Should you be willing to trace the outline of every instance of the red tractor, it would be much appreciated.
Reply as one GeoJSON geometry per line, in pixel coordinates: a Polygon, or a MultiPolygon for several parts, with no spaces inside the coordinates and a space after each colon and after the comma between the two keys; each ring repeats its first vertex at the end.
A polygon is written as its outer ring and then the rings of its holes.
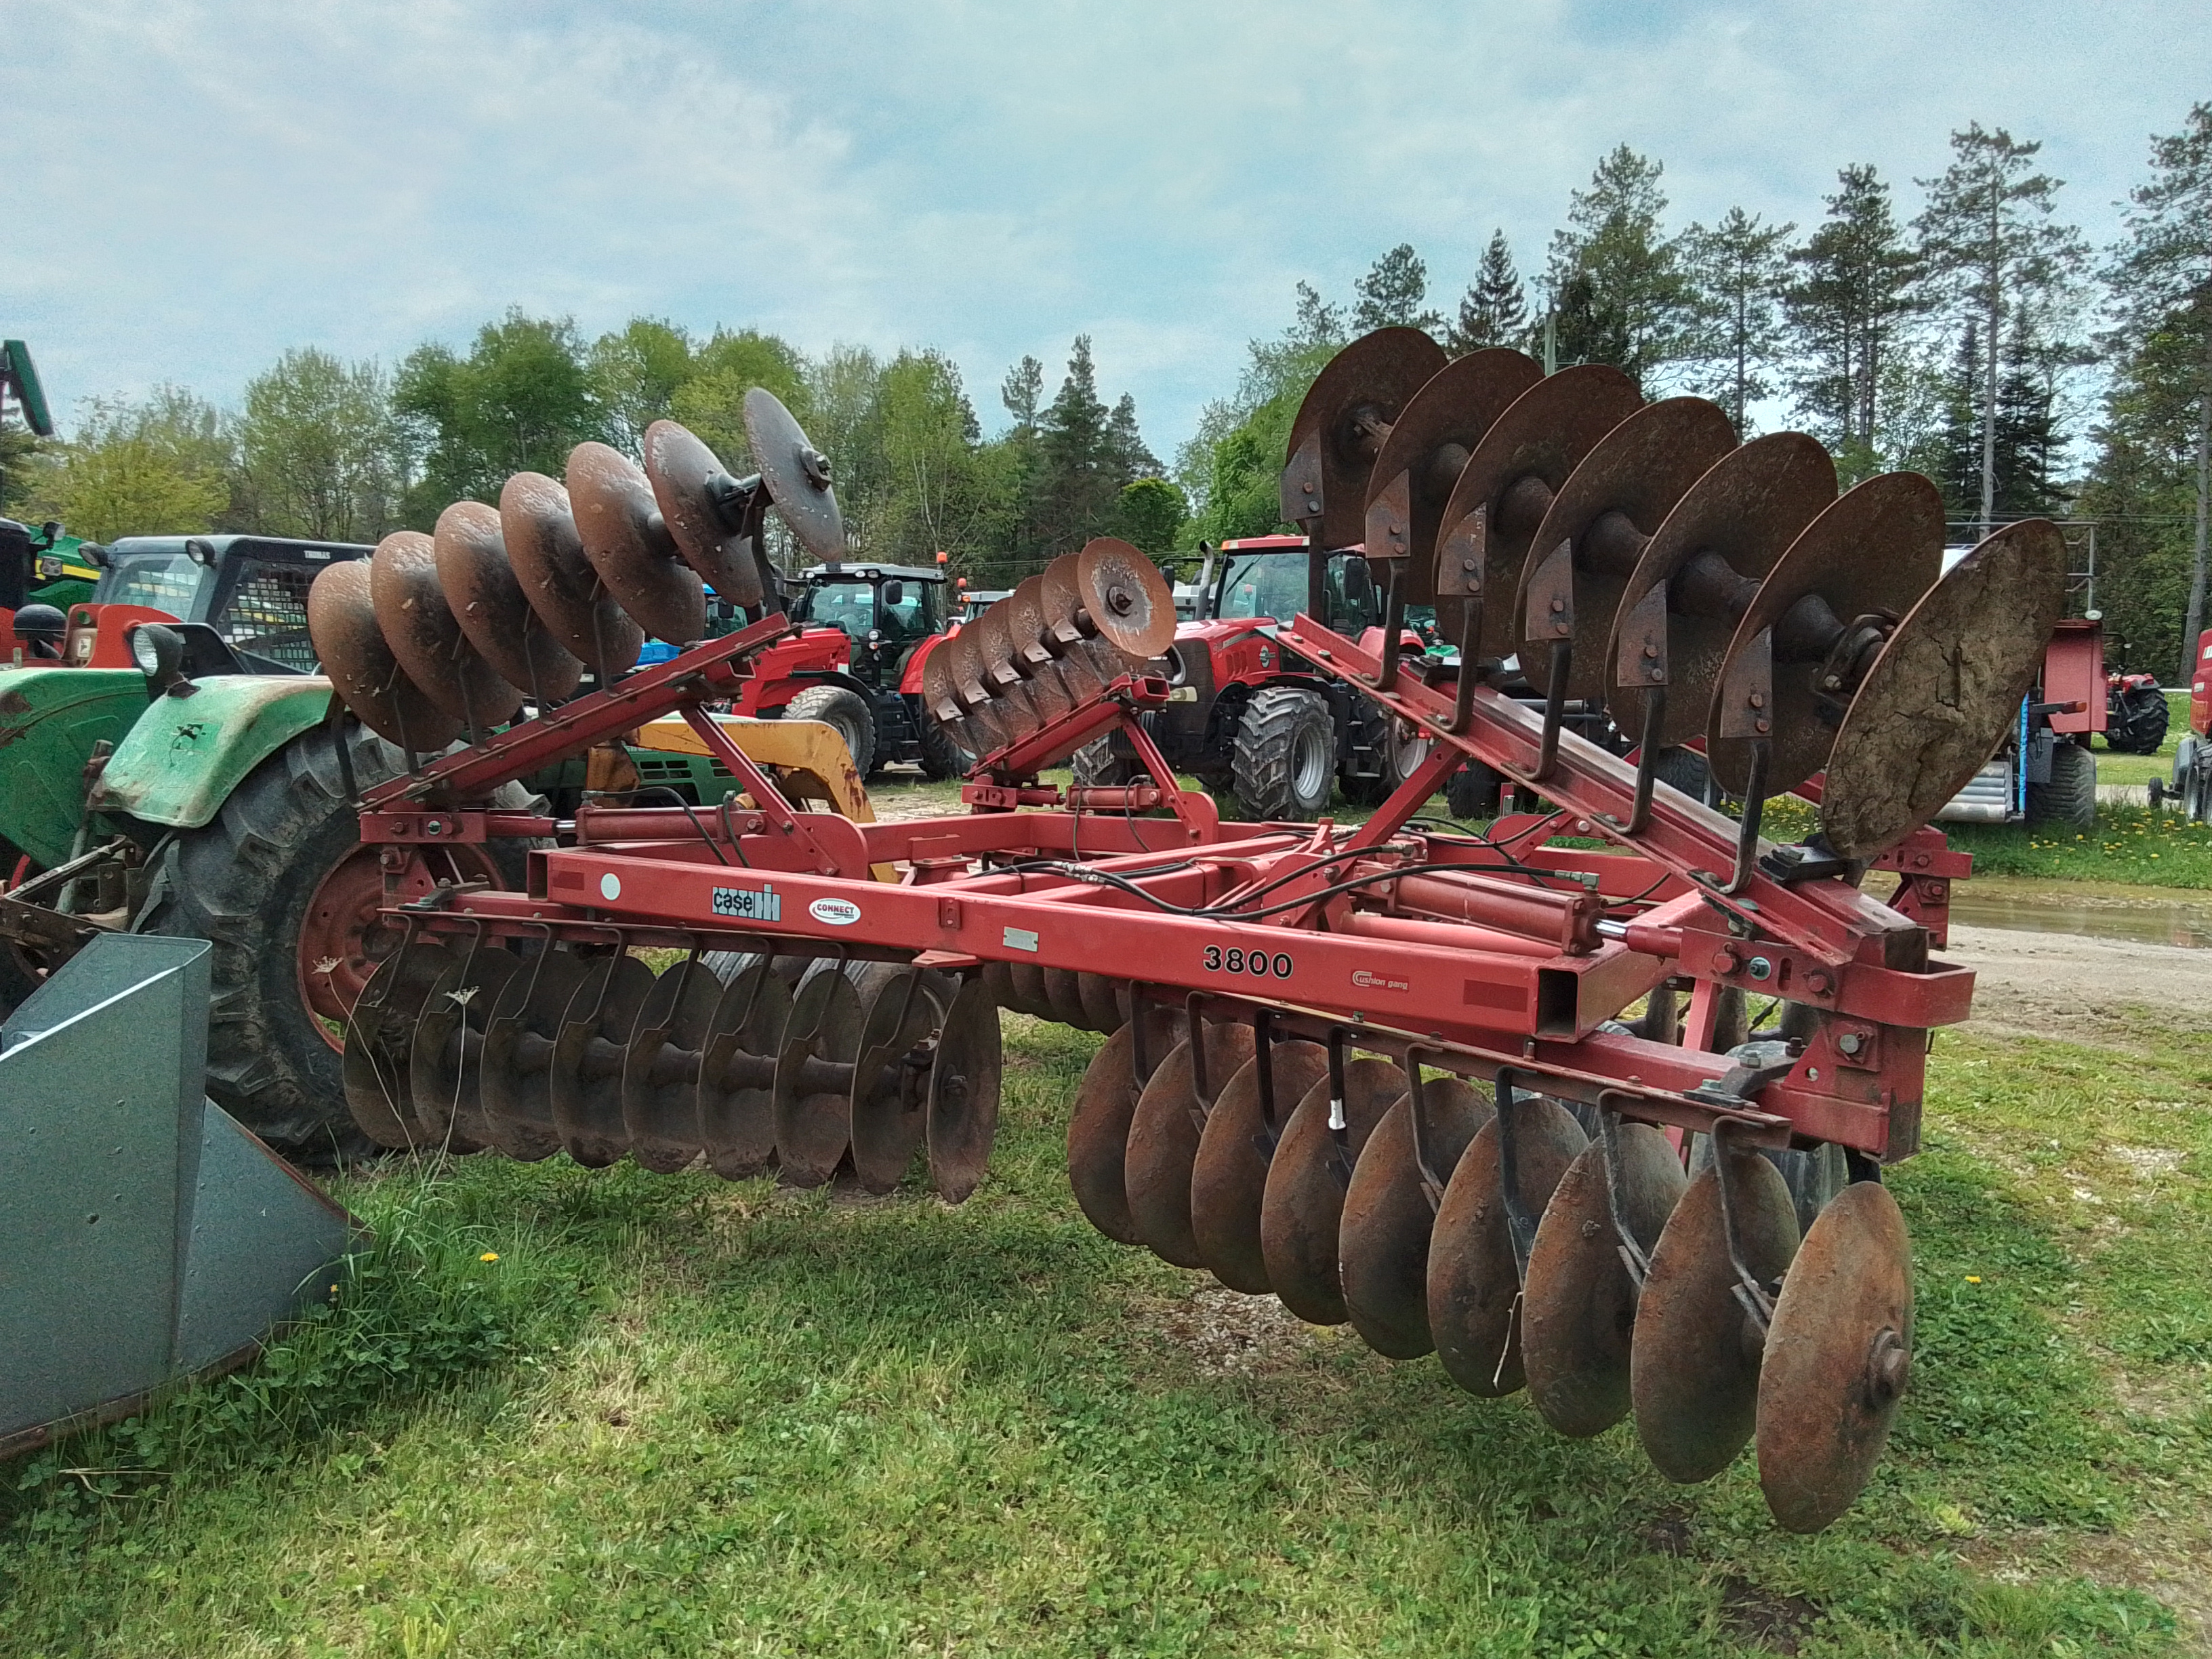
{"type": "MultiPolygon", "coordinates": [[[[1425,758],[1430,742],[1279,643],[1279,632],[1310,606],[1310,544],[1302,535],[1273,535],[1226,541],[1206,553],[1199,580],[1196,619],[1180,624],[1164,665],[1171,699],[1145,722],[1166,759],[1255,821],[1310,820],[1322,814],[1338,783],[1349,800],[1370,805],[1384,799],[1425,758]]],[[[1378,647],[1382,601],[1357,549],[1328,553],[1322,585],[1328,627],[1378,647]]],[[[1073,763],[1079,783],[1125,782],[1137,767],[1133,752],[1119,736],[1098,740],[1078,753],[1073,763]]],[[[1406,647],[1419,653],[1423,643],[1408,631],[1406,647]]]]}
{"type": "Polygon", "coordinates": [[[2164,787],[2155,780],[2150,786],[2151,802],[2155,806],[2168,793],[2179,800],[2189,820],[2200,823],[2212,817],[2212,629],[2198,635],[2188,714],[2188,728],[2177,744],[2170,783],[2164,787]]]}
{"type": "Polygon", "coordinates": [[[2141,755],[2155,754],[2163,743],[2168,730],[2171,712],[2155,675],[2145,673],[2112,673],[2107,677],[2105,737],[2106,746],[2115,751],[2141,755]]]}
{"type": "Polygon", "coordinates": [[[746,683],[733,708],[740,714],[819,720],[838,730],[863,777],[889,763],[915,763],[933,780],[957,775],[965,763],[934,721],[923,716],[920,694],[921,670],[928,654],[945,636],[944,572],[936,568],[830,562],[785,579],[782,608],[805,629],[760,654],[757,676],[746,683]]]}

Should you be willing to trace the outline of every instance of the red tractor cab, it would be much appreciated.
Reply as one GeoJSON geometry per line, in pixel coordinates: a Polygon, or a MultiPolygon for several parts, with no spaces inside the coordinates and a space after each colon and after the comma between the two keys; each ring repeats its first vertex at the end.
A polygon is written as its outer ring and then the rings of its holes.
{"type": "Polygon", "coordinates": [[[916,763],[932,779],[952,776],[963,769],[963,758],[922,709],[920,677],[927,655],[946,635],[943,603],[947,580],[942,569],[842,561],[812,567],[783,580],[782,607],[802,630],[762,653],[734,709],[741,714],[818,720],[838,730],[863,777],[890,763],[916,763]]]}
{"type": "MultiPolygon", "coordinates": [[[[1303,535],[1273,535],[1226,541],[1203,552],[1193,619],[1181,623],[1160,669],[1171,685],[1170,703],[1144,718],[1164,757],[1253,820],[1310,820],[1321,816],[1339,784],[1349,800],[1371,805],[1383,799],[1425,757],[1429,742],[1279,643],[1279,629],[1310,607],[1311,551],[1303,535]]],[[[1327,625],[1374,648],[1379,642],[1383,604],[1360,549],[1328,552],[1321,581],[1327,625]]],[[[1124,738],[1111,738],[1091,745],[1075,757],[1078,781],[1105,784],[1125,781],[1136,765],[1124,738]]],[[[1403,636],[1408,652],[1424,649],[1417,632],[1403,636]]]]}

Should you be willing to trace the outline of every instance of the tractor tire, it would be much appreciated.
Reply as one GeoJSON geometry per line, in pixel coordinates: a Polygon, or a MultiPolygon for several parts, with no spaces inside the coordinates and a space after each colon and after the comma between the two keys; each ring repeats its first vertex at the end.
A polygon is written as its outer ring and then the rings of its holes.
{"type": "Polygon", "coordinates": [[[1434,740],[1362,697],[1352,718],[1359,746],[1380,757],[1380,771],[1370,775],[1342,775],[1339,782],[1346,800],[1363,805],[1380,805],[1427,759],[1434,740]]]}
{"type": "Polygon", "coordinates": [[[2185,822],[2203,822],[2208,804],[2201,751],[2203,742],[2192,732],[2185,733],[2178,744],[2168,794],[2179,800],[2185,822]]]}
{"type": "Polygon", "coordinates": [[[872,772],[877,747],[875,722],[872,709],[860,695],[844,685],[826,684],[810,687],[795,696],[781,712],[783,719],[818,720],[833,727],[846,744],[857,774],[864,779],[872,772]]]}
{"type": "Polygon", "coordinates": [[[1462,821],[1490,820],[1498,816],[1503,783],[1500,775],[1485,763],[1469,759],[1447,781],[1444,793],[1449,816],[1462,821]]]}
{"type": "Polygon", "coordinates": [[[1073,783],[1078,787],[1120,787],[1144,780],[1146,775],[1134,757],[1120,756],[1112,751],[1110,736],[1103,736],[1077,750],[1070,760],[1073,783]]]}
{"type": "Polygon", "coordinates": [[[2106,747],[2116,751],[2142,755],[2154,755],[2164,742],[2170,722],[2170,710],[2163,692],[2154,688],[2139,686],[2123,691],[2118,700],[2118,719],[2108,723],[2106,747]]]}
{"type": "Polygon", "coordinates": [[[1705,756],[1696,750],[1674,746],[1661,750],[1655,772],[1657,779],[1700,803],[1705,801],[1710,786],[1710,769],[1705,756]]]}
{"type": "Polygon", "coordinates": [[[965,776],[978,758],[959,744],[915,698],[913,716],[919,732],[920,763],[926,777],[933,782],[965,776]]]}
{"type": "MultiPolygon", "coordinates": [[[[322,963],[325,941],[374,904],[380,880],[374,853],[362,848],[333,732],[316,727],[265,759],[234,790],[210,824],[177,835],[156,877],[159,891],[139,931],[211,942],[207,1093],[269,1145],[298,1162],[326,1164],[378,1151],[354,1122],[344,1103],[340,1051],[325,1016],[309,1003],[311,975],[320,972],[326,1000],[342,970],[367,972],[367,963],[322,963]]],[[[400,751],[349,722],[349,755],[356,788],[366,788],[404,769],[400,751]]],[[[495,850],[448,848],[459,874],[488,876],[516,890],[523,886],[525,848],[508,843],[495,850]]],[[[493,798],[508,811],[528,805],[530,797],[513,783],[493,798]]]]}
{"type": "Polygon", "coordinates": [[[1328,807],[1334,781],[1336,735],[1327,702],[1317,693],[1291,686],[1272,686],[1255,692],[1245,711],[1234,739],[1232,789],[1238,809],[1248,821],[1313,821],[1328,807]]]}
{"type": "Polygon", "coordinates": [[[2083,744],[2061,740],[2052,748],[2050,781],[2042,785],[2030,781],[2027,788],[2026,818],[2029,823],[2053,823],[2082,830],[2094,824],[2096,808],[2096,767],[2094,754],[2083,744]]]}

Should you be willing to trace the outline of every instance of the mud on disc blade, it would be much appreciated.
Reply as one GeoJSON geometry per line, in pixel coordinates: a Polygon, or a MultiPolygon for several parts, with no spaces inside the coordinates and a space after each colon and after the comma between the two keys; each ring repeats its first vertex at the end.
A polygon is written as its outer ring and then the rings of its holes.
{"type": "Polygon", "coordinates": [[[440,581],[457,622],[475,647],[505,680],[548,703],[564,700],[574,691],[583,672],[583,663],[553,637],[526,598],[506,551],[498,511],[481,502],[465,501],[450,504],[439,516],[433,538],[440,581]]]}
{"type": "Polygon", "coordinates": [[[831,481],[830,459],[815,448],[786,406],[765,388],[753,387],[744,394],[744,417],[749,447],[773,502],[800,545],[819,561],[842,559],[847,550],[846,534],[831,481]]]}
{"type": "Polygon", "coordinates": [[[526,472],[511,476],[501,489],[499,507],[502,536],[509,558],[526,599],[557,642],[604,677],[627,670],[637,661],[646,635],[605,589],[583,550],[565,487],[543,474],[526,472]]]}
{"type": "Polygon", "coordinates": [[[434,539],[420,532],[402,530],[382,538],[368,562],[372,599],[380,629],[409,676],[447,714],[479,730],[506,720],[521,705],[522,691],[505,680],[477,651],[461,627],[441,583],[434,539]]]}
{"type": "Polygon", "coordinates": [[[307,606],[310,637],[319,659],[344,705],[366,725],[388,740],[420,755],[439,752],[459,733],[459,722],[445,713],[404,672],[377,623],[368,561],[353,560],[327,567],[316,577],[309,591],[307,606]]]}

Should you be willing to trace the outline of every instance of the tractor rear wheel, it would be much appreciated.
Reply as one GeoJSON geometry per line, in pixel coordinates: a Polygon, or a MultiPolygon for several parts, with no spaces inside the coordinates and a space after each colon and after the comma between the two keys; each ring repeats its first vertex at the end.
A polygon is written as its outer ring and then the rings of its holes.
{"type": "Polygon", "coordinates": [[[868,704],[858,693],[845,686],[826,684],[810,687],[795,696],[781,712],[786,719],[817,720],[830,726],[838,732],[850,753],[856,773],[865,779],[872,770],[877,747],[875,720],[868,704]]]}
{"type": "Polygon", "coordinates": [[[1377,805],[1386,799],[1425,762],[1434,742],[1412,724],[1401,720],[1381,707],[1361,697],[1352,716],[1358,745],[1373,757],[1378,770],[1364,776],[1346,773],[1340,780],[1346,799],[1359,805],[1377,805]]]}
{"type": "Polygon", "coordinates": [[[1117,756],[1112,750],[1110,736],[1103,736],[1077,750],[1070,760],[1073,783],[1078,787],[1120,787],[1139,781],[1147,776],[1133,757],[1117,756]]]}
{"type": "Polygon", "coordinates": [[[909,708],[919,734],[920,763],[926,777],[933,781],[965,776],[977,758],[956,742],[923,706],[919,697],[909,698],[909,708]]]}
{"type": "Polygon", "coordinates": [[[1261,689],[1251,699],[1237,727],[1233,753],[1233,792],[1237,806],[1249,820],[1314,820],[1328,805],[1334,781],[1336,737],[1328,704],[1319,694],[1289,685],[1261,689]]]}
{"type": "Polygon", "coordinates": [[[2052,746],[2049,783],[2029,782],[2027,788],[2026,818],[2031,823],[2051,823],[2084,830],[2094,824],[2096,805],[2096,765],[2094,755],[2085,745],[2062,740],[2052,746]]]}
{"type": "MultiPolygon", "coordinates": [[[[379,848],[362,845],[333,732],[317,727],[265,759],[232,793],[212,823],[177,835],[155,878],[159,892],[143,931],[211,942],[208,1094],[249,1129],[295,1160],[323,1164],[375,1151],[351,1119],[344,1103],[340,1056],[344,1021],[390,939],[374,916],[386,900],[379,848]]],[[[487,879],[501,887],[521,888],[523,848],[461,845],[415,849],[399,878],[403,899],[428,895],[440,879],[487,879]]],[[[398,750],[349,722],[349,756],[356,788],[366,788],[404,769],[398,750]]],[[[494,800],[512,811],[529,799],[519,785],[507,785],[494,800]]]]}
{"type": "Polygon", "coordinates": [[[1498,773],[1486,763],[1469,759],[1449,779],[1444,790],[1448,809],[1454,818],[1464,821],[1492,819],[1498,816],[1503,781],[1498,773]]]}
{"type": "Polygon", "coordinates": [[[2163,692],[2154,687],[2137,685],[2122,691],[2118,699],[2117,718],[2109,720],[2106,743],[2111,750],[2141,755],[2154,754],[2164,741],[2170,721],[2170,710],[2163,692]]]}

